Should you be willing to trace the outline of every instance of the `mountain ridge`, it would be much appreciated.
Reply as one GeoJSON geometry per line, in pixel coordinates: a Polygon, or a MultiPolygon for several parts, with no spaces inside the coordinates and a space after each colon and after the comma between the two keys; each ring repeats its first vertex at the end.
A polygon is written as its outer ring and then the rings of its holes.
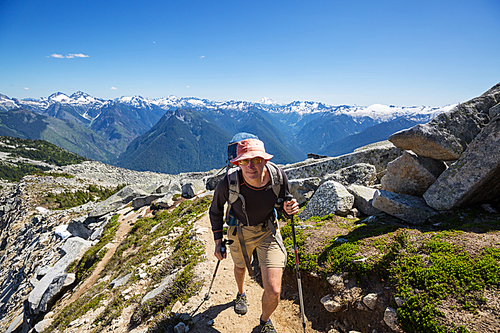
{"type": "MultiPolygon", "coordinates": [[[[151,99],[140,96],[122,97],[111,100],[99,99],[80,90],[68,96],[61,91],[39,99],[32,98],[21,100],[0,94],[0,112],[7,113],[14,109],[22,108],[38,114],[76,124],[89,130],[86,141],[92,141],[95,137],[103,140],[102,149],[98,145],[95,152],[86,155],[74,145],[61,140],[52,142],[67,150],[114,165],[132,165],[119,155],[128,156],[134,159],[136,155],[144,155],[137,150],[133,154],[130,144],[157,124],[165,113],[181,110],[197,113],[200,118],[215,125],[211,131],[203,132],[208,146],[191,149],[173,136],[164,133],[170,142],[162,141],[162,148],[176,150],[180,153],[168,156],[175,161],[164,161],[165,164],[178,166],[182,164],[182,155],[191,156],[194,161],[193,151],[210,151],[210,140],[216,136],[216,131],[224,138],[226,134],[231,137],[238,132],[245,131],[256,134],[266,143],[266,147],[283,163],[292,163],[304,158],[310,153],[320,153],[333,143],[359,133],[378,124],[404,119],[417,123],[426,123],[436,115],[449,110],[455,106],[433,107],[421,106],[403,107],[375,104],[370,106],[342,105],[334,106],[312,101],[296,101],[286,104],[282,104],[266,99],[257,102],[239,101],[215,101],[193,97],[179,97],[173,96],[151,99]]],[[[141,172],[150,163],[157,164],[158,159],[154,156],[162,152],[155,152],[149,147],[148,159],[136,162],[142,165],[141,172]]],[[[153,170],[170,173],[177,171],[157,167],[153,170]]],[[[187,134],[186,129],[175,129],[168,127],[170,131],[187,134]]],[[[224,163],[224,159],[220,157],[215,159],[221,168],[224,163]]],[[[203,168],[201,164],[193,163],[197,168],[203,168]]],[[[363,140],[364,145],[375,141],[363,140]]],[[[137,149],[142,149],[144,145],[136,145],[137,149]]],[[[176,122],[177,126],[185,126],[180,122],[176,122]]],[[[393,133],[384,132],[383,137],[393,133]]],[[[191,171],[205,171],[200,169],[192,169],[191,171]]],[[[12,131],[3,134],[13,135],[12,131]]],[[[144,144],[148,141],[140,139],[144,144]]],[[[35,136],[28,138],[39,139],[35,136]]]]}

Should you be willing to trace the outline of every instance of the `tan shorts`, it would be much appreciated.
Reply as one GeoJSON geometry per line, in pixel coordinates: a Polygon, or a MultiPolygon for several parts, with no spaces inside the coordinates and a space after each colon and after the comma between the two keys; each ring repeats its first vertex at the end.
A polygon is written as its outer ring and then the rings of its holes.
{"type": "MultiPolygon", "coordinates": [[[[267,225],[265,229],[263,229],[261,224],[257,226],[243,226],[242,230],[248,255],[251,261],[253,250],[256,249],[259,262],[259,266],[270,267],[284,268],[286,263],[286,256],[283,252],[278,242],[267,225]]],[[[245,268],[246,266],[243,254],[241,250],[240,243],[237,233],[234,232],[236,227],[231,225],[228,229],[228,239],[234,241],[228,246],[235,266],[241,268],[245,268]]],[[[277,237],[281,237],[276,223],[276,227],[277,237]]]]}

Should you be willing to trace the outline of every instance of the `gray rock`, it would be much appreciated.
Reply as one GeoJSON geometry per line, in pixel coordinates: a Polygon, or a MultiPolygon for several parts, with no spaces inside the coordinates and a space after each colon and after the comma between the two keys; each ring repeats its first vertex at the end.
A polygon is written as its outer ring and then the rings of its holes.
{"type": "Polygon", "coordinates": [[[388,164],[387,169],[387,173],[381,178],[381,189],[392,192],[417,196],[422,196],[425,192],[436,180],[439,175],[447,168],[445,163],[428,157],[419,156],[410,151],[405,151],[403,155],[388,164]]]}
{"type": "Polygon", "coordinates": [[[183,322],[179,322],[174,328],[174,332],[177,333],[183,333],[187,332],[186,327],[186,326],[183,322]]]}
{"type": "Polygon", "coordinates": [[[132,273],[130,273],[126,275],[119,278],[114,279],[110,284],[111,289],[125,285],[128,282],[132,275],[132,273]]]}
{"type": "Polygon", "coordinates": [[[336,157],[327,158],[319,160],[311,160],[306,163],[301,162],[283,167],[289,179],[295,179],[315,177],[323,177],[324,175],[333,173],[337,170],[361,163],[366,163],[375,166],[377,172],[384,170],[389,162],[400,156],[404,152],[400,149],[395,147],[392,144],[364,150],[336,157]]]}
{"type": "Polygon", "coordinates": [[[370,293],[363,297],[362,302],[363,300],[364,305],[366,305],[369,309],[374,310],[377,304],[378,300],[378,294],[374,293],[370,293]]]}
{"type": "Polygon", "coordinates": [[[69,224],[67,228],[67,231],[71,233],[73,236],[88,240],[92,233],[92,232],[85,224],[77,220],[72,220],[69,224]]]}
{"type": "Polygon", "coordinates": [[[165,196],[165,194],[160,194],[154,193],[156,194],[150,194],[146,196],[137,197],[132,200],[132,207],[135,209],[142,208],[140,207],[151,205],[152,202],[156,200],[165,196]]]}
{"type": "Polygon", "coordinates": [[[14,319],[8,327],[5,333],[11,333],[17,330],[23,323],[24,313],[21,313],[14,319]]]}
{"type": "Polygon", "coordinates": [[[181,185],[182,196],[185,198],[192,198],[198,194],[206,189],[205,184],[203,180],[195,179],[185,179],[181,181],[181,185]]]}
{"type": "Polygon", "coordinates": [[[498,115],[499,113],[500,115],[500,103],[498,103],[498,104],[491,108],[490,107],[489,114],[490,118],[492,119],[498,115]]]}
{"type": "Polygon", "coordinates": [[[354,202],[354,196],[348,192],[342,184],[332,181],[327,181],[320,186],[311,199],[304,210],[299,214],[299,218],[304,221],[313,216],[324,216],[330,214],[347,214],[352,209],[354,202]]]}
{"type": "Polygon", "coordinates": [[[182,269],[164,278],[158,287],[148,293],[143,297],[141,301],[141,305],[150,300],[161,294],[163,291],[168,289],[172,287],[173,282],[174,282],[176,277],[185,269],[183,267],[182,269]]]}
{"type": "Polygon", "coordinates": [[[500,115],[494,118],[481,132],[468,147],[465,152],[458,161],[451,165],[424,194],[424,198],[428,205],[439,210],[447,210],[463,206],[470,205],[487,201],[500,196],[500,115]]]}
{"type": "Polygon", "coordinates": [[[59,295],[64,289],[74,283],[76,279],[75,274],[61,273],[55,276],[54,276],[52,280],[45,290],[42,296],[38,306],[37,310],[42,312],[46,312],[49,307],[53,302],[55,297],[59,295]]]}
{"type": "Polygon", "coordinates": [[[112,212],[116,210],[124,205],[129,203],[135,198],[148,195],[148,193],[141,188],[135,185],[128,185],[104,201],[98,204],[96,208],[90,212],[88,216],[91,218],[100,217],[112,212]]]}
{"type": "Polygon", "coordinates": [[[326,295],[320,300],[323,305],[327,311],[333,313],[341,311],[343,306],[342,305],[341,303],[335,300],[332,296],[333,295],[326,295]]]}
{"type": "Polygon", "coordinates": [[[374,215],[380,213],[380,210],[372,206],[373,200],[374,195],[377,190],[367,187],[353,184],[346,187],[346,189],[355,197],[354,203],[354,207],[364,214],[367,215],[374,215]]]}
{"type": "Polygon", "coordinates": [[[314,193],[320,185],[321,180],[317,177],[311,177],[313,178],[298,179],[294,179],[289,181],[289,186],[290,192],[300,205],[310,200],[314,193]]]}
{"type": "Polygon", "coordinates": [[[220,172],[212,176],[207,177],[205,181],[206,183],[206,189],[210,191],[216,190],[215,189],[216,187],[222,178],[226,175],[226,171],[220,171],[220,172]]]}
{"type": "Polygon", "coordinates": [[[176,194],[181,194],[179,193],[175,193],[171,192],[156,200],[156,204],[164,208],[169,208],[173,206],[174,204],[173,196],[176,194]]]}
{"type": "Polygon", "coordinates": [[[147,193],[152,194],[156,193],[157,194],[162,194],[167,193],[172,190],[176,190],[180,191],[180,185],[178,181],[172,179],[168,179],[158,183],[156,183],[152,185],[147,187],[145,190],[147,193]]]}
{"type": "Polygon", "coordinates": [[[52,323],[54,319],[50,318],[49,319],[45,319],[39,322],[34,326],[35,332],[40,333],[42,332],[49,327],[52,323]]]}
{"type": "Polygon", "coordinates": [[[73,261],[82,257],[85,252],[91,245],[91,243],[78,237],[72,237],[67,239],[61,249],[64,254],[48,272],[43,277],[29,294],[28,299],[30,310],[32,313],[37,314],[42,311],[39,307],[46,291],[51,285],[56,277],[64,273],[66,269],[73,261]]]}
{"type": "Polygon", "coordinates": [[[398,332],[402,332],[402,331],[399,327],[398,322],[398,318],[396,310],[392,308],[389,307],[388,306],[384,312],[384,317],[383,319],[386,325],[392,330],[398,332]]]}
{"type": "Polygon", "coordinates": [[[438,214],[438,213],[426,204],[423,198],[419,197],[395,193],[381,190],[377,190],[373,199],[373,206],[388,214],[398,218],[409,223],[416,224],[424,223],[429,218],[438,214]]]}
{"type": "Polygon", "coordinates": [[[496,105],[500,99],[500,83],[499,83],[479,97],[473,99],[457,106],[450,111],[440,114],[427,123],[418,125],[406,130],[400,131],[390,136],[389,139],[394,145],[402,149],[411,150],[420,156],[424,156],[446,161],[457,160],[467,147],[467,146],[481,130],[490,121],[489,110],[496,105]]]}
{"type": "Polygon", "coordinates": [[[355,184],[359,185],[368,186],[374,185],[377,178],[377,174],[375,166],[365,163],[360,163],[338,170],[331,174],[328,174],[323,177],[323,181],[331,180],[336,181],[346,186],[351,184],[355,184]]]}

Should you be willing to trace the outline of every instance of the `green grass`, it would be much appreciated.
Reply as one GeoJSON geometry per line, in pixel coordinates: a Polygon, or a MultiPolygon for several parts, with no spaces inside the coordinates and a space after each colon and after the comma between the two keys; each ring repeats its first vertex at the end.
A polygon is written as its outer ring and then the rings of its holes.
{"type": "MultiPolygon", "coordinates": [[[[474,254],[469,253],[456,242],[466,232],[498,232],[500,226],[498,216],[483,214],[466,209],[461,211],[450,212],[440,227],[444,230],[433,231],[431,226],[425,226],[419,231],[399,227],[395,225],[378,223],[358,223],[363,221],[348,220],[340,221],[339,217],[331,216],[310,219],[305,222],[313,224],[316,228],[297,229],[296,234],[301,270],[313,271],[325,277],[333,273],[337,274],[344,273],[355,277],[357,281],[377,278],[390,284],[396,291],[396,295],[405,300],[405,304],[397,309],[400,326],[405,332],[426,333],[473,333],[474,328],[447,323],[439,307],[443,301],[452,298],[461,311],[476,313],[485,303],[484,290],[500,288],[500,244],[490,247],[484,247],[474,254]],[[305,252],[309,238],[314,238],[315,232],[322,233],[321,228],[330,224],[335,224],[343,235],[333,235],[310,253],[305,252]],[[367,257],[362,253],[363,249],[371,249],[371,255],[367,257]],[[341,236],[346,242],[336,242],[337,236],[341,236]],[[474,224],[470,220],[482,222],[474,224]],[[356,260],[361,258],[367,259],[362,261],[356,260]]],[[[286,269],[295,271],[295,267],[290,224],[281,228],[285,245],[291,249],[288,253],[286,269]]]]}

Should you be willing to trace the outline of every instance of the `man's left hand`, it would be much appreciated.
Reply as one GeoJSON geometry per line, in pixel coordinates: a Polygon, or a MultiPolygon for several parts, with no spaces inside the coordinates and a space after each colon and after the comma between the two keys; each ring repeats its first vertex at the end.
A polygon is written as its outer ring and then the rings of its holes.
{"type": "Polygon", "coordinates": [[[292,199],[284,202],[284,211],[285,211],[287,215],[291,216],[297,214],[299,209],[299,205],[295,198],[292,199]]]}

